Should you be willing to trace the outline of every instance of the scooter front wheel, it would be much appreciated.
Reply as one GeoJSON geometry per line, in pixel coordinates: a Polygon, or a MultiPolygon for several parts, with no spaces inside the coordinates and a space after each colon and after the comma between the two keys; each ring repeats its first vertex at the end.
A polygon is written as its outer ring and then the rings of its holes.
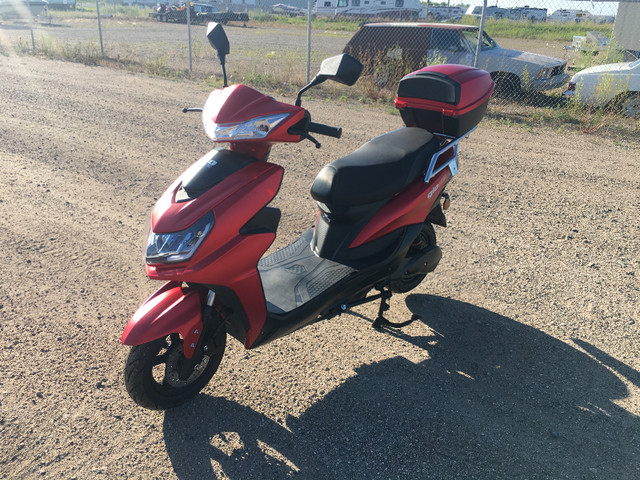
{"type": "Polygon", "coordinates": [[[163,410],[175,407],[187,401],[196,395],[206,386],[217,370],[223,356],[226,345],[226,333],[224,328],[220,328],[206,344],[198,361],[190,361],[183,354],[183,343],[179,335],[175,334],[140,345],[132,347],[125,366],[125,385],[130,396],[140,406],[151,409],[163,410]],[[185,365],[192,365],[185,369],[185,365]]]}

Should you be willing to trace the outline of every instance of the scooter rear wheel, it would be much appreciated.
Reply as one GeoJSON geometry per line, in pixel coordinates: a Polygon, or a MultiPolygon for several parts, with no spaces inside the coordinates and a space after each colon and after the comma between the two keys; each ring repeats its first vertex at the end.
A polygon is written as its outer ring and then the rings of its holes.
{"type": "MultiPolygon", "coordinates": [[[[428,222],[425,222],[419,235],[410,248],[407,254],[407,259],[418,254],[427,248],[436,245],[436,238],[435,231],[432,224],[428,222]]],[[[406,293],[415,288],[423,281],[427,274],[405,274],[399,279],[394,281],[389,285],[389,289],[394,293],[406,293]]]]}
{"type": "Polygon", "coordinates": [[[183,353],[183,343],[179,335],[175,334],[140,345],[131,348],[125,367],[125,385],[130,396],[137,404],[148,409],[163,410],[175,407],[189,400],[201,391],[206,386],[217,370],[223,356],[226,345],[226,331],[221,327],[207,343],[207,349],[185,378],[180,378],[181,365],[187,360],[183,353]]]}

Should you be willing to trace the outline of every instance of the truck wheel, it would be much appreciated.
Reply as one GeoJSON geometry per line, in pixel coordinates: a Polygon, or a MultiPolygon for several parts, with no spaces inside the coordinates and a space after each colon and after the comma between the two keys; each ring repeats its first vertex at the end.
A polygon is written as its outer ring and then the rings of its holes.
{"type": "Polygon", "coordinates": [[[629,92],[620,102],[619,107],[620,111],[624,116],[632,118],[640,118],[640,92],[629,92]]]}
{"type": "Polygon", "coordinates": [[[522,94],[522,92],[519,78],[512,74],[507,74],[500,72],[495,72],[491,74],[491,76],[495,83],[494,95],[501,98],[512,99],[518,99],[522,94]]]}
{"type": "Polygon", "coordinates": [[[376,69],[374,73],[374,79],[376,86],[381,88],[386,86],[392,79],[392,72],[391,68],[387,65],[379,65],[376,69]]]}

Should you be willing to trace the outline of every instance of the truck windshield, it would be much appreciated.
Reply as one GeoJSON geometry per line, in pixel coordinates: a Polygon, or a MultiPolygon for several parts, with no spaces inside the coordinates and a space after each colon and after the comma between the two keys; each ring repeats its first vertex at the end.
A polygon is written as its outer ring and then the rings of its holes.
{"type": "MultiPolygon", "coordinates": [[[[474,51],[477,47],[477,42],[479,29],[466,29],[462,31],[464,36],[471,46],[474,51]]],[[[483,32],[483,34],[481,46],[481,50],[487,50],[495,48],[498,46],[496,42],[488,36],[487,32],[483,32]]]]}

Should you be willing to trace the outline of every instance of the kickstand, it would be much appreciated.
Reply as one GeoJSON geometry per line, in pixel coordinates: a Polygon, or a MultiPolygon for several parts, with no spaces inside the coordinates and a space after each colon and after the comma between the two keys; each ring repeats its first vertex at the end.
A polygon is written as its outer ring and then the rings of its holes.
{"type": "Polygon", "coordinates": [[[414,321],[420,319],[419,315],[414,313],[408,321],[395,323],[396,322],[391,322],[384,317],[383,313],[391,308],[388,302],[392,295],[391,291],[385,288],[382,289],[379,289],[381,301],[377,317],[372,324],[372,327],[380,331],[383,327],[400,328],[404,327],[410,324],[414,321]]]}

